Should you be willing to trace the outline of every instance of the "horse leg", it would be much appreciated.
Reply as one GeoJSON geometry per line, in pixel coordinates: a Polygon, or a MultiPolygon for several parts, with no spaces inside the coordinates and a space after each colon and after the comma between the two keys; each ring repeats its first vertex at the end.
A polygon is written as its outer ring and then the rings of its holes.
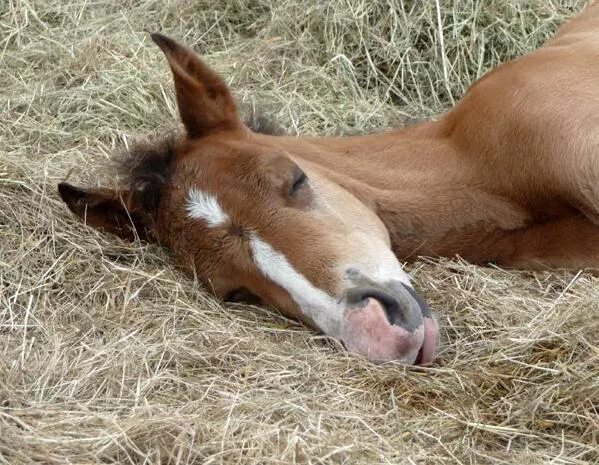
{"type": "Polygon", "coordinates": [[[531,226],[523,229],[507,232],[497,243],[498,256],[496,261],[498,265],[512,268],[531,269],[566,268],[599,268],[599,226],[590,221],[586,216],[578,215],[531,226]]]}

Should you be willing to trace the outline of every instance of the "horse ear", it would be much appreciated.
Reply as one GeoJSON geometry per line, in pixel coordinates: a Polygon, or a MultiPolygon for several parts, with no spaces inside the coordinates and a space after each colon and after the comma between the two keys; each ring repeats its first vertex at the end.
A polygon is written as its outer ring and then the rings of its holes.
{"type": "Polygon", "coordinates": [[[117,191],[106,189],[84,189],[73,186],[67,183],[59,183],[58,188],[60,196],[70,210],[87,224],[103,231],[115,234],[124,239],[133,241],[137,237],[144,240],[152,239],[150,215],[146,213],[138,206],[134,195],[129,191],[117,191]]]}
{"type": "Polygon", "coordinates": [[[179,113],[189,136],[193,138],[200,137],[214,131],[241,128],[243,125],[238,115],[234,99],[223,80],[212,70],[191,50],[179,44],[175,41],[159,33],[152,33],[151,37],[164,53],[167,59],[173,74],[179,113]]]}

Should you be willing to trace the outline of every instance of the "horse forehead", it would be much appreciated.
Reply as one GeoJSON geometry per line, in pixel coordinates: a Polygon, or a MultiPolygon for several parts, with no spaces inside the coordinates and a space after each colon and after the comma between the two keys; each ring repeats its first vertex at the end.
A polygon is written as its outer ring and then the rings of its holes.
{"type": "Polygon", "coordinates": [[[263,174],[265,161],[260,153],[237,150],[224,143],[209,144],[195,143],[189,147],[185,148],[182,154],[177,160],[173,170],[173,177],[176,181],[177,187],[185,186],[190,187],[194,186],[213,193],[220,193],[225,196],[230,192],[235,192],[256,185],[263,174]]]}

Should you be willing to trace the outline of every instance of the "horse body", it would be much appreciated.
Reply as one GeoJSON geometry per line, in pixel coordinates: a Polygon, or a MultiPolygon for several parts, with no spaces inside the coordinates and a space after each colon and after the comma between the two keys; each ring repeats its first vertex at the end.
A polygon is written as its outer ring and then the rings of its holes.
{"type": "Polygon", "coordinates": [[[599,265],[599,122],[594,111],[599,101],[599,8],[594,4],[560,30],[545,47],[497,68],[475,83],[459,103],[439,119],[383,134],[332,138],[297,138],[254,133],[240,121],[232,96],[223,81],[191,51],[159,33],[151,36],[167,57],[174,78],[178,107],[187,134],[164,150],[146,153],[128,165],[128,183],[119,190],[82,189],[62,183],[58,190],[71,210],[91,225],[129,239],[137,236],[168,246],[184,270],[198,277],[218,296],[254,297],[337,338],[350,350],[376,361],[399,360],[405,363],[431,363],[439,335],[435,317],[415,291],[398,262],[422,255],[461,256],[475,263],[493,262],[507,267],[595,267],[599,265]]]}

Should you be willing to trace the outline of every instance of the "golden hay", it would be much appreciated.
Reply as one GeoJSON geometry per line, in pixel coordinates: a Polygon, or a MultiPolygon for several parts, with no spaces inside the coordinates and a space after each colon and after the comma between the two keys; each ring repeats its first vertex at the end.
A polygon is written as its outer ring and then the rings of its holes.
{"type": "Polygon", "coordinates": [[[109,170],[98,178],[99,168],[133,139],[174,128],[177,119],[168,64],[143,30],[159,30],[195,47],[230,82],[246,112],[260,107],[290,133],[317,134],[379,130],[437,114],[451,105],[473,80],[498,63],[535,48],[584,3],[576,0],[475,0],[303,1],[299,0],[127,1],[2,0],[0,12],[0,463],[105,463],[184,464],[199,463],[432,464],[455,463],[582,464],[599,462],[599,280],[584,272],[527,273],[472,266],[460,261],[421,261],[409,268],[417,285],[441,317],[443,346],[439,363],[429,370],[392,365],[377,367],[344,352],[333,342],[268,310],[239,306],[225,308],[178,272],[164,251],[145,244],[128,244],[89,229],[74,219],[57,197],[56,184],[63,179],[89,184],[114,181],[109,170]]]}

